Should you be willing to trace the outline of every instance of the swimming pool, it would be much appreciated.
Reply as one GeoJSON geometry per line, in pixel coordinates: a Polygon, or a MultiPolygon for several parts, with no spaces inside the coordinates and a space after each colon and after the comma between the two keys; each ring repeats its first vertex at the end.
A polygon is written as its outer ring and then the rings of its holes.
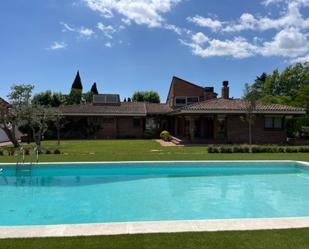
{"type": "Polygon", "coordinates": [[[16,169],[15,165],[1,165],[0,180],[0,226],[39,225],[117,222],[143,221],[182,220],[192,220],[246,218],[302,217],[309,216],[309,166],[299,162],[285,162],[156,162],[57,164],[40,164],[32,166],[31,170],[16,169]]]}

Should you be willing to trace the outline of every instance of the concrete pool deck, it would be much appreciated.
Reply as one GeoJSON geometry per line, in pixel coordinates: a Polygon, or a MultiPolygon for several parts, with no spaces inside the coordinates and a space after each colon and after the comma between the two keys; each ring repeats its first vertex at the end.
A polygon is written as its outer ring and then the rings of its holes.
{"type": "Polygon", "coordinates": [[[304,228],[309,227],[309,217],[299,217],[297,218],[269,218],[247,219],[232,219],[210,220],[168,221],[140,222],[101,223],[93,224],[54,225],[40,226],[0,226],[0,239],[11,238],[24,238],[47,237],[60,237],[83,236],[112,235],[137,234],[156,233],[196,232],[234,231],[253,230],[285,229],[292,228],[304,228]]]}
{"type": "MultiPolygon", "coordinates": [[[[151,233],[164,233],[187,232],[203,232],[226,231],[262,230],[277,229],[304,228],[309,227],[309,217],[290,217],[288,218],[253,218],[231,219],[197,220],[162,221],[128,222],[101,223],[87,224],[40,225],[30,226],[0,226],[0,239],[11,238],[23,238],[46,237],[60,237],[83,236],[108,235],[140,234],[151,233]]],[[[297,162],[309,167],[309,163],[301,161],[277,160],[267,161],[269,160],[253,160],[249,162],[297,162]]],[[[200,162],[237,162],[235,161],[197,161],[200,162]]],[[[118,162],[80,162],[83,163],[120,163],[118,162]]],[[[42,164],[71,164],[69,163],[39,163],[42,164]]],[[[0,165],[16,165],[14,164],[4,163],[0,163],[0,165]]],[[[179,162],[197,162],[195,161],[176,161],[179,162]]],[[[177,162],[175,161],[159,161],[162,162],[177,162]]],[[[143,163],[141,162],[127,162],[130,163],[143,163]]],[[[75,164],[77,162],[70,162],[75,164]]],[[[247,162],[245,161],[238,161],[241,162],[247,162]]],[[[147,161],[151,163],[152,161],[147,161]]]]}

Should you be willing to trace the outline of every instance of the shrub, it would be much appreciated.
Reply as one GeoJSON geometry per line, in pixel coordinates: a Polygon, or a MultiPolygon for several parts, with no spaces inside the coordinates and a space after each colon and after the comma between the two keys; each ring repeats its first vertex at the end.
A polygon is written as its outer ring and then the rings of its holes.
{"type": "Polygon", "coordinates": [[[15,148],[9,148],[11,147],[7,148],[7,152],[9,156],[14,156],[15,154],[15,148]]]}
{"type": "Polygon", "coordinates": [[[59,149],[55,149],[54,152],[54,154],[61,154],[61,151],[59,149]]]}
{"type": "Polygon", "coordinates": [[[286,153],[297,153],[298,152],[298,148],[296,147],[287,147],[286,149],[286,153]]]}
{"type": "Polygon", "coordinates": [[[250,149],[249,151],[249,147],[245,147],[244,145],[244,147],[240,146],[234,146],[233,148],[233,152],[236,153],[249,153],[250,149]]]}
{"type": "Polygon", "coordinates": [[[171,136],[169,132],[165,130],[160,133],[160,138],[165,141],[170,141],[172,137],[171,136]]]}
{"type": "Polygon", "coordinates": [[[278,152],[281,153],[285,153],[285,148],[283,147],[278,147],[278,152]]]}
{"type": "Polygon", "coordinates": [[[0,156],[3,156],[4,154],[3,150],[0,150],[0,156]]]}
{"type": "Polygon", "coordinates": [[[143,133],[143,138],[146,139],[151,139],[155,138],[155,132],[151,130],[145,130],[144,135],[143,133]]]}
{"type": "Polygon", "coordinates": [[[221,147],[220,151],[222,152],[220,153],[233,153],[232,147],[223,147],[225,146],[221,147]]]}
{"type": "Polygon", "coordinates": [[[298,151],[304,153],[309,152],[309,147],[300,147],[298,151]]]}
{"type": "Polygon", "coordinates": [[[208,153],[219,153],[220,152],[218,147],[209,146],[208,149],[208,153]]]}
{"type": "Polygon", "coordinates": [[[45,154],[51,154],[51,151],[47,149],[45,152],[45,154]]]}
{"type": "Polygon", "coordinates": [[[25,155],[30,155],[30,150],[27,148],[25,148],[24,151],[25,155]]]}

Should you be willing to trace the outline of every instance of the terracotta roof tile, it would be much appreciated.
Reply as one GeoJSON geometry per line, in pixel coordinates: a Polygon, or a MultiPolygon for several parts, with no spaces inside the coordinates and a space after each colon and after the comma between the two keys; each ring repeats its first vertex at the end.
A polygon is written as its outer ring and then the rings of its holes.
{"type": "Polygon", "coordinates": [[[7,108],[9,105],[9,103],[0,97],[0,108],[7,108]]]}
{"type": "Polygon", "coordinates": [[[145,103],[139,102],[121,102],[120,105],[96,105],[88,104],[74,105],[64,106],[60,108],[64,115],[116,115],[114,116],[121,115],[141,115],[145,116],[146,112],[145,103]]]}
{"type": "MultiPolygon", "coordinates": [[[[229,99],[217,98],[219,99],[214,99],[201,102],[192,104],[178,109],[178,111],[245,111],[247,103],[246,101],[239,99],[229,99]]],[[[256,111],[259,112],[269,112],[267,111],[274,112],[304,112],[305,114],[305,110],[303,108],[299,108],[285,105],[273,104],[257,104],[256,107],[256,111]]]]}
{"type": "Polygon", "coordinates": [[[146,106],[147,114],[165,114],[171,111],[173,110],[169,107],[169,105],[168,104],[164,104],[150,103],[146,103],[146,106]]]}

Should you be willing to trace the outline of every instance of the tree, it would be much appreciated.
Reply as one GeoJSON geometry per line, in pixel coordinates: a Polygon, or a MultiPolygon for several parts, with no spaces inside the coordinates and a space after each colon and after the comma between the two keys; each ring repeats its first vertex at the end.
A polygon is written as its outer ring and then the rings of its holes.
{"type": "Polygon", "coordinates": [[[64,117],[61,111],[58,108],[53,110],[53,116],[54,116],[53,118],[54,124],[56,128],[57,132],[57,145],[60,146],[60,141],[61,129],[65,126],[66,122],[64,122],[64,117]]]}
{"type": "Polygon", "coordinates": [[[20,145],[16,136],[16,132],[18,128],[24,124],[23,110],[27,107],[31,105],[31,101],[32,91],[35,86],[29,85],[14,85],[11,87],[11,91],[8,96],[10,104],[10,106],[1,110],[0,121],[0,126],[6,134],[9,139],[12,143],[15,148],[19,147],[20,145]]]}
{"type": "Polygon", "coordinates": [[[158,103],[160,103],[160,97],[158,93],[154,91],[138,91],[134,93],[132,97],[132,100],[138,102],[158,103]]]}
{"type": "Polygon", "coordinates": [[[78,70],[74,80],[72,84],[72,87],[70,88],[74,89],[83,90],[83,88],[79,72],[78,70]]]}
{"type": "Polygon", "coordinates": [[[33,104],[45,106],[50,107],[58,107],[64,104],[65,104],[66,100],[65,96],[61,93],[60,92],[56,93],[53,93],[49,90],[47,90],[47,91],[36,94],[34,96],[32,100],[32,102],[33,104]]]}
{"type": "Polygon", "coordinates": [[[67,103],[70,104],[80,104],[82,101],[82,88],[83,90],[81,79],[79,73],[79,71],[78,70],[75,78],[72,84],[71,91],[68,97],[67,103]]]}
{"type": "Polygon", "coordinates": [[[254,113],[256,109],[256,102],[258,98],[258,92],[250,87],[249,84],[245,84],[244,94],[245,106],[245,112],[246,112],[244,120],[248,123],[248,139],[249,145],[252,145],[252,128],[254,121],[254,117],[255,119],[254,113]]]}
{"type": "Polygon", "coordinates": [[[93,84],[90,91],[93,95],[95,95],[100,94],[98,92],[96,83],[93,83],[93,84]]]}

